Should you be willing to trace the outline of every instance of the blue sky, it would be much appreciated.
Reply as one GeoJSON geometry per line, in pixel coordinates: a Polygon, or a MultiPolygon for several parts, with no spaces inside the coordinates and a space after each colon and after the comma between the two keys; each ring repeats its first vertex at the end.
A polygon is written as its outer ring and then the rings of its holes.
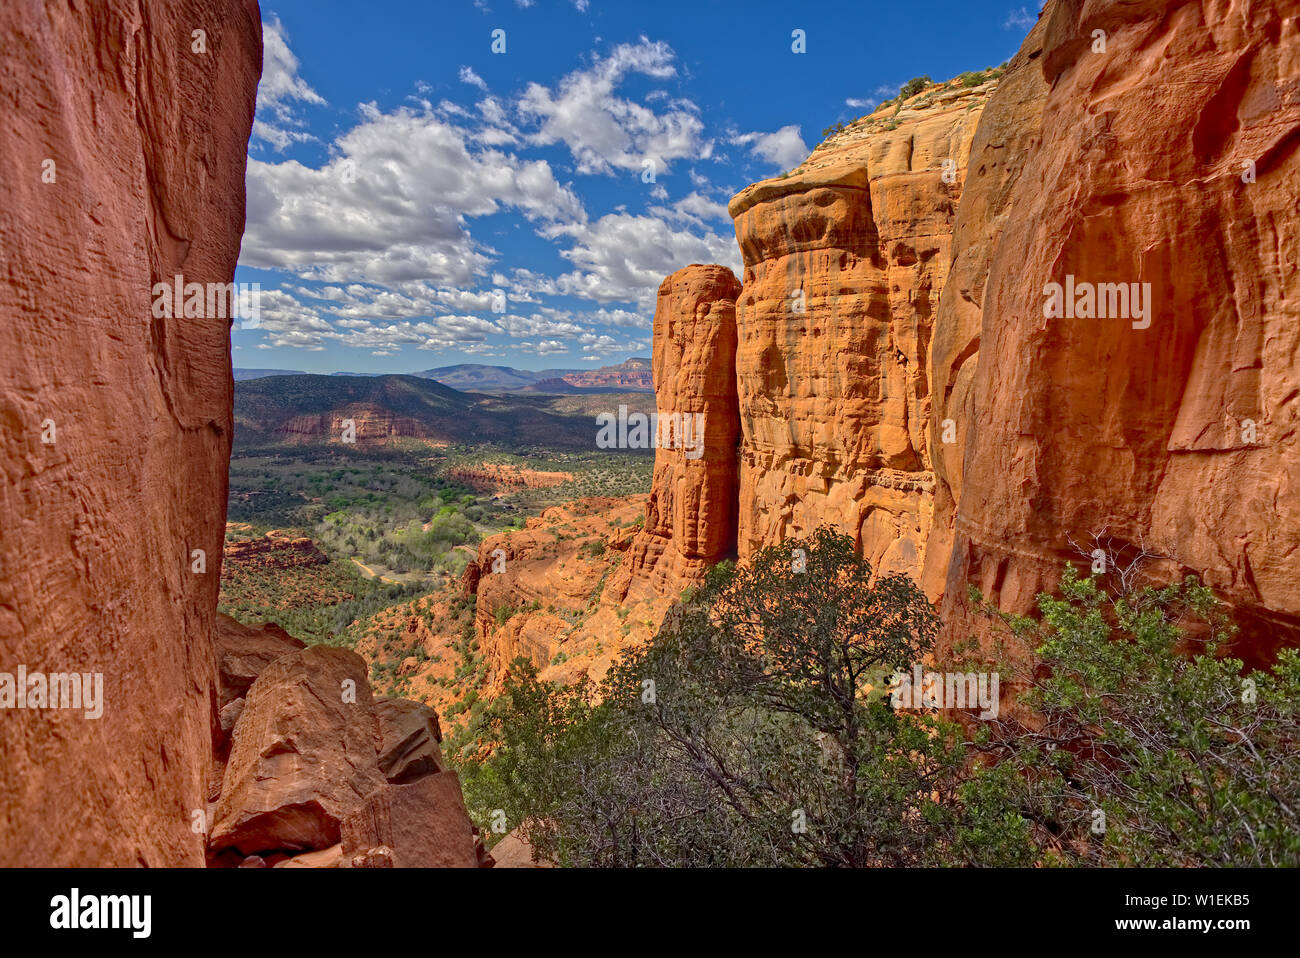
{"type": "Polygon", "coordinates": [[[265,61],[249,158],[247,224],[236,280],[262,284],[260,327],[233,330],[233,365],[312,371],[408,372],[465,361],[538,368],[590,368],[648,354],[655,292],[664,275],[691,262],[721,262],[739,272],[739,256],[725,203],[747,184],[794,167],[806,157],[826,126],[863,115],[914,75],[929,74],[936,80],[1001,63],[1013,54],[1037,16],[1038,5],[986,0],[889,3],[632,2],[625,0],[262,1],[265,61]],[[806,53],[792,52],[794,30],[804,30],[806,53]]]}

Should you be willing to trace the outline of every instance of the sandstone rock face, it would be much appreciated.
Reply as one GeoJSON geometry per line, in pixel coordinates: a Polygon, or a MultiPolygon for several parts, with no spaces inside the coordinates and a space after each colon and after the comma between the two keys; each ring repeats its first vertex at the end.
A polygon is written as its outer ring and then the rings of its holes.
{"type": "Polygon", "coordinates": [[[541,516],[528,519],[525,528],[487,538],[479,545],[475,631],[489,671],[485,693],[494,694],[502,688],[511,663],[520,656],[530,659],[544,680],[567,683],[585,674],[600,679],[623,648],[651,637],[678,593],[663,597],[652,588],[634,589],[624,594],[615,581],[627,558],[629,528],[646,514],[646,498],[637,496],[624,499],[597,497],[547,509],[541,516]]]}
{"type": "Polygon", "coordinates": [[[325,849],[301,854],[277,863],[272,867],[279,868],[338,868],[343,866],[342,847],[341,843],[325,849]]]}
{"type": "Polygon", "coordinates": [[[951,268],[939,300],[929,363],[931,385],[930,454],[935,479],[934,518],[926,548],[921,583],[932,601],[943,593],[952,549],[955,503],[960,496],[963,454],[972,419],[975,374],[980,353],[984,297],[992,254],[1007,220],[1009,199],[1030,152],[1037,147],[1041,134],[1042,112],[1047,90],[1037,58],[1041,57],[1044,21],[1040,20],[1007,68],[984,111],[971,146],[962,195],[954,229],[951,268]]]}
{"type": "Polygon", "coordinates": [[[387,846],[381,845],[370,848],[348,859],[344,859],[347,863],[346,867],[359,868],[395,868],[393,850],[387,846]]]}
{"type": "Polygon", "coordinates": [[[491,851],[495,868],[554,868],[554,864],[544,859],[535,860],[535,849],[517,829],[505,835],[491,851]]]}
{"type": "MultiPolygon", "coordinates": [[[[1021,170],[1005,197],[992,170],[993,235],[973,236],[974,258],[988,261],[974,381],[959,368],[954,392],[970,392],[961,472],[948,475],[955,497],[954,541],[942,608],[952,639],[978,629],[963,620],[965,583],[976,584],[1006,609],[1026,611],[1035,592],[1053,586],[1076,541],[1102,531],[1126,555],[1140,545],[1168,557],[1149,568],[1162,581],[1193,570],[1238,609],[1246,648],[1261,652],[1300,635],[1300,431],[1300,268],[1300,33],[1297,0],[1206,5],[1187,2],[1102,3],[1067,0],[1050,5],[1025,51],[1042,80],[1024,79],[1022,95],[995,98],[982,122],[1007,128],[1024,150],[1014,162],[1021,170]],[[1148,323],[1135,313],[1103,318],[1045,314],[1046,284],[1068,282],[1150,284],[1148,323]],[[1106,31],[1105,52],[1092,50],[1094,30],[1106,31]],[[1033,87],[1044,91],[1039,119],[1033,87]]],[[[965,309],[955,323],[969,331],[973,315],[965,309]]]]}
{"type": "Polygon", "coordinates": [[[952,227],[970,145],[993,82],[971,89],[943,87],[912,98],[895,114],[892,105],[832,138],[790,175],[754,184],[729,203],[745,267],[737,314],[739,345],[736,363],[741,425],[738,553],[743,558],[759,548],[828,524],[855,537],[864,556],[880,571],[920,575],[931,516],[932,473],[929,458],[930,391],[927,364],[937,305],[950,264],[952,227]]]}
{"type": "Polygon", "coordinates": [[[656,450],[655,469],[643,527],[637,534],[611,588],[620,596],[630,589],[673,595],[701,580],[708,567],[735,551],[738,484],[736,458],[739,423],[735,373],[736,335],[735,301],[741,286],[729,269],[715,265],[689,265],[666,278],[659,289],[653,327],[653,365],[661,446],[656,450]]]}
{"type": "Polygon", "coordinates": [[[388,782],[399,784],[447,770],[439,744],[442,737],[438,716],[430,707],[414,701],[401,699],[382,699],[374,703],[380,737],[378,765],[388,782]]]}
{"type": "Polygon", "coordinates": [[[257,4],[240,0],[109,0],[75,5],[13,0],[0,5],[0,68],[6,98],[0,118],[0,222],[6,273],[0,291],[0,416],[0,537],[0,671],[102,673],[104,701],[100,719],[73,709],[7,710],[0,722],[0,865],[202,865],[203,837],[191,831],[192,811],[202,809],[215,712],[212,644],[231,438],[231,383],[228,318],[154,318],[152,286],[182,274],[186,282],[230,283],[243,229],[246,150],[262,58],[257,4]],[[191,31],[206,30],[207,54],[191,51],[191,31]],[[206,572],[191,571],[199,549],[206,553],[206,572]]]}
{"type": "Polygon", "coordinates": [[[477,594],[478,584],[482,573],[476,559],[471,559],[467,564],[462,573],[459,586],[461,597],[466,599],[477,594]]]}
{"type": "Polygon", "coordinates": [[[314,646],[279,658],[264,669],[246,695],[246,705],[236,725],[210,841],[212,851],[233,847],[246,855],[277,850],[325,849],[339,841],[339,822],[358,808],[363,798],[385,782],[377,764],[380,739],[364,662],[355,652],[337,647],[314,646]]]}
{"type": "Polygon", "coordinates": [[[209,771],[206,795],[211,805],[219,800],[233,733],[247,703],[245,697],[250,687],[265,668],[279,658],[305,648],[304,643],[273,623],[251,626],[245,625],[223,614],[217,614],[214,637],[217,671],[216,702],[218,718],[212,741],[212,765],[209,771]]]}
{"type": "Polygon", "coordinates": [[[464,804],[458,778],[454,772],[440,772],[407,784],[386,784],[367,796],[363,804],[342,823],[342,852],[345,860],[365,859],[372,849],[386,848],[391,850],[391,867],[407,868],[418,867],[479,867],[474,836],[464,804]]]}
{"type": "Polygon", "coordinates": [[[275,432],[275,439],[280,442],[312,444],[322,441],[340,441],[347,423],[353,424],[356,445],[361,447],[383,445],[397,439],[442,439],[440,432],[425,422],[415,417],[397,415],[389,410],[371,404],[355,403],[330,412],[296,415],[284,422],[275,432]]]}
{"type": "Polygon", "coordinates": [[[475,466],[463,466],[449,469],[447,473],[449,477],[466,483],[480,489],[492,489],[518,487],[543,489],[552,487],[574,479],[573,473],[554,471],[539,471],[521,467],[508,463],[485,462],[475,466]]]}
{"type": "Polygon", "coordinates": [[[224,708],[235,700],[243,697],[256,679],[268,665],[282,657],[305,648],[305,644],[274,623],[267,623],[257,626],[245,625],[223,614],[218,614],[216,618],[215,643],[218,671],[218,706],[224,708]]]}

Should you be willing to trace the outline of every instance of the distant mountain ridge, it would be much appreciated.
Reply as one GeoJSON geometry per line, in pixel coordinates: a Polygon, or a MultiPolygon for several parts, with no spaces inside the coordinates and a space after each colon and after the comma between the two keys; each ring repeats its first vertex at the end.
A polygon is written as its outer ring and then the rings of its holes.
{"type": "Polygon", "coordinates": [[[557,376],[577,370],[549,370],[542,373],[515,369],[511,367],[476,364],[458,364],[415,372],[416,376],[434,380],[444,385],[461,390],[496,391],[512,391],[524,389],[549,376],[557,376]]]}
{"type": "MultiPolygon", "coordinates": [[[[641,357],[631,357],[622,363],[597,369],[555,368],[532,371],[505,366],[465,363],[402,374],[431,380],[460,391],[500,393],[525,391],[534,393],[567,394],[586,391],[597,392],[653,392],[654,385],[650,359],[641,357]]],[[[296,370],[245,368],[236,367],[233,371],[235,381],[240,382],[276,376],[301,376],[310,374],[296,370]]],[[[340,371],[327,374],[334,377],[373,378],[394,374],[340,371]]]]}
{"type": "Polygon", "coordinates": [[[273,376],[288,375],[305,375],[304,371],[296,370],[248,368],[233,367],[233,377],[236,382],[245,381],[273,376]]]}
{"type": "Polygon", "coordinates": [[[592,416],[586,410],[558,413],[547,408],[552,398],[533,395],[468,394],[427,378],[411,375],[352,376],[305,374],[261,377],[236,382],[234,402],[235,442],[242,447],[284,443],[307,444],[339,440],[345,419],[353,421],[357,443],[363,445],[415,438],[438,443],[495,443],[516,448],[535,446],[594,451],[596,430],[592,416]]]}
{"type": "Polygon", "coordinates": [[[417,376],[432,379],[455,389],[497,392],[519,391],[565,393],[584,390],[653,391],[653,379],[650,360],[642,357],[632,357],[622,363],[593,370],[560,368],[535,371],[521,370],[510,367],[473,364],[460,364],[417,372],[417,376]]]}

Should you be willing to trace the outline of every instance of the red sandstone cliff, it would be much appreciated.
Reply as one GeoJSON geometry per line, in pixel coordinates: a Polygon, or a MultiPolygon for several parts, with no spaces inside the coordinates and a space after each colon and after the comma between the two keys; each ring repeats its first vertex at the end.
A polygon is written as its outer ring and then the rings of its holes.
{"type": "Polygon", "coordinates": [[[221,721],[205,810],[210,865],[221,867],[480,867],[492,864],[470,822],[456,774],[448,770],[440,746],[442,735],[438,716],[422,702],[372,696],[365,661],[354,651],[327,645],[305,646],[275,626],[252,628],[219,615],[215,639],[221,721]]]}
{"type": "MultiPolygon", "coordinates": [[[[435,715],[419,703],[372,699],[363,660],[352,651],[303,645],[275,627],[249,628],[215,615],[222,560],[233,403],[228,318],[155,316],[152,294],[156,282],[229,283],[243,232],[243,170],[262,54],[257,4],[222,0],[101,2],[79,10],[21,0],[0,7],[0,67],[12,100],[0,139],[0,225],[9,273],[0,288],[0,348],[11,361],[0,368],[0,438],[7,449],[0,486],[0,705],[0,865],[291,865],[299,867],[491,864],[473,832],[455,775],[443,769],[435,715]],[[103,693],[89,701],[70,681],[57,683],[79,707],[51,708],[51,676],[73,673],[103,693]],[[21,683],[26,708],[14,708],[14,679],[21,669],[36,680],[21,683]]],[[[268,561],[275,550],[314,566],[321,558],[307,540],[268,539],[233,548],[242,562],[268,561]]]]}
{"type": "Polygon", "coordinates": [[[446,445],[446,435],[436,427],[415,417],[398,415],[372,404],[354,403],[329,412],[295,415],[281,424],[275,433],[275,438],[280,442],[312,444],[324,441],[336,441],[344,435],[345,423],[351,422],[355,441],[358,446],[382,445],[393,440],[408,439],[430,440],[436,445],[446,445]]]}
{"type": "Polygon", "coordinates": [[[887,105],[824,143],[792,173],[750,186],[729,203],[745,265],[743,290],[736,304],[739,341],[736,368],[742,426],[739,513],[739,555],[829,523],[856,538],[863,554],[880,570],[919,573],[930,524],[932,476],[929,458],[930,379],[927,368],[937,305],[950,265],[951,232],[971,142],[994,81],[979,86],[937,85],[899,105],[887,105]]]}
{"type": "MultiPolygon", "coordinates": [[[[1035,592],[1053,585],[1076,540],[1104,530],[1127,555],[1139,544],[1168,558],[1149,567],[1162,580],[1194,571],[1237,608],[1248,644],[1260,652],[1300,636],[1300,454],[1296,429],[1300,374],[1300,157],[1300,1],[1221,3],[1059,1],[1049,6],[983,117],[960,219],[957,256],[963,293],[941,301],[935,375],[947,397],[931,418],[956,417],[960,450],[942,455],[939,527],[953,537],[941,610],[953,639],[978,628],[964,619],[966,582],[976,584],[1006,609],[1026,611],[1035,592]],[[1125,318],[1046,317],[1045,286],[1071,276],[1079,283],[1150,283],[1149,327],[1125,318]],[[1096,31],[1105,31],[1105,50],[1095,48],[1096,31]]],[[[945,557],[937,551],[928,578],[935,584],[945,557]]]]}
{"type": "MultiPolygon", "coordinates": [[[[1296,205],[1300,83],[1296,2],[1204,10],[1200,4],[1053,2],[999,83],[934,87],[834,135],[795,171],[745,189],[730,203],[746,268],[736,312],[739,341],[735,367],[741,425],[738,554],[829,523],[851,533],[877,570],[911,572],[941,604],[950,638],[981,628],[965,619],[965,584],[977,584],[1006,609],[1025,612],[1095,532],[1124,558],[1140,547],[1159,554],[1148,570],[1161,580],[1196,572],[1235,606],[1252,644],[1261,651],[1300,635],[1300,534],[1286,517],[1296,509],[1296,205]],[[1045,316],[1047,283],[1151,284],[1150,319],[1045,316]]],[[[661,592],[689,583],[690,574],[641,561],[628,564],[632,589],[662,568],[661,592]]],[[[703,489],[703,477],[670,482],[680,502],[703,489]]]]}
{"type": "Polygon", "coordinates": [[[213,727],[215,666],[211,638],[220,573],[232,407],[228,319],[153,318],[152,285],[183,273],[186,282],[230,282],[243,229],[245,156],[261,62],[260,19],[256,3],[237,0],[108,0],[77,6],[10,0],[0,6],[0,68],[7,100],[0,122],[0,225],[6,269],[0,300],[0,443],[7,452],[0,461],[0,671],[102,673],[105,702],[98,720],[72,709],[6,710],[0,722],[0,865],[202,865],[205,843],[191,828],[193,810],[202,809],[213,727]],[[205,30],[207,53],[192,52],[192,31],[205,30]],[[206,571],[195,573],[195,549],[206,553],[206,571]]]}
{"type": "Polygon", "coordinates": [[[939,301],[928,366],[932,393],[930,425],[930,459],[934,473],[934,519],[926,549],[921,583],[932,600],[942,594],[952,551],[954,500],[960,495],[963,452],[973,416],[973,386],[980,353],[982,310],[991,252],[1007,221],[1007,207],[1012,188],[1022,170],[1027,154],[1038,144],[1046,86],[1038,65],[1043,29],[1041,20],[1007,67],[977,129],[970,151],[962,201],[955,220],[950,271],[939,301]]]}

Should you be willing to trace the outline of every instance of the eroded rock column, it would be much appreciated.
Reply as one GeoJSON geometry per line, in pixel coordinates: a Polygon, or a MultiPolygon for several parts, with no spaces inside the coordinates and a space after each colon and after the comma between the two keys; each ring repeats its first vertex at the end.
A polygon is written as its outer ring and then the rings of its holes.
{"type": "Polygon", "coordinates": [[[644,526],[635,537],[613,588],[625,594],[648,590],[672,596],[700,581],[708,567],[735,552],[738,484],[736,454],[739,429],[735,363],[737,341],[736,304],[740,283],[726,266],[696,264],[667,276],[659,290],[653,326],[653,367],[660,440],[644,526]]]}
{"type": "Polygon", "coordinates": [[[879,571],[919,575],[931,519],[932,474],[929,458],[930,387],[927,368],[935,309],[949,268],[952,225],[970,143],[992,83],[972,89],[943,89],[909,103],[894,116],[892,106],[831,139],[791,174],[750,186],[729,204],[745,265],[743,292],[737,304],[738,339],[737,376],[742,428],[739,517],[740,556],[828,523],[855,538],[864,557],[879,571]]]}

